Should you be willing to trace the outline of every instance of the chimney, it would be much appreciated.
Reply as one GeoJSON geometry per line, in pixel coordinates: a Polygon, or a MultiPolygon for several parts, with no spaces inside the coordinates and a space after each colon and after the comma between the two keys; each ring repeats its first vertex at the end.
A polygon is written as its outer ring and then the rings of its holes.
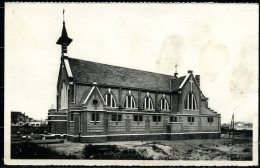
{"type": "Polygon", "coordinates": [[[188,73],[192,74],[194,72],[192,70],[188,70],[188,73]]]}
{"type": "Polygon", "coordinates": [[[199,86],[200,86],[200,75],[196,75],[195,78],[199,86]]]}

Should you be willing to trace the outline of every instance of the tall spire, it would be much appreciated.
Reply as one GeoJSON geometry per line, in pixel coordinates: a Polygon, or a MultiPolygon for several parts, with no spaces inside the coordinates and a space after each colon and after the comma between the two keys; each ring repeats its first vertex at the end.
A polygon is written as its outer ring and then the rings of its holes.
{"type": "Polygon", "coordinates": [[[65,11],[63,8],[63,26],[61,36],[56,43],[56,44],[61,45],[61,52],[63,56],[65,52],[66,54],[67,52],[67,46],[69,46],[69,45],[72,41],[72,39],[68,37],[68,36],[65,24],[65,17],[64,15],[65,11]]]}

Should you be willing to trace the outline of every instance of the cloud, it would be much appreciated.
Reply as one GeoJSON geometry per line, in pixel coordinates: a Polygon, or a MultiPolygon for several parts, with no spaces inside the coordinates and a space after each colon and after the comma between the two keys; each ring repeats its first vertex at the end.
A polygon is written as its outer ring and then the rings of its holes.
{"type": "Polygon", "coordinates": [[[257,73],[258,65],[258,61],[254,61],[257,59],[257,47],[255,42],[250,39],[254,39],[252,38],[246,38],[248,39],[244,39],[241,43],[240,49],[240,53],[241,54],[236,57],[238,60],[235,64],[233,69],[231,71],[229,86],[230,91],[233,96],[246,96],[248,93],[251,87],[257,87],[257,78],[258,74],[257,73]]]}
{"type": "Polygon", "coordinates": [[[214,41],[209,41],[201,51],[200,55],[199,62],[200,71],[204,77],[206,79],[210,81],[214,80],[217,76],[223,72],[224,68],[226,68],[228,60],[230,56],[229,55],[228,49],[224,44],[218,43],[214,41]]]}
{"type": "Polygon", "coordinates": [[[173,35],[167,37],[163,42],[161,46],[160,52],[158,58],[156,59],[156,63],[161,69],[166,70],[173,69],[175,64],[179,64],[181,61],[185,47],[185,41],[183,37],[177,34],[173,34],[173,35]]]}

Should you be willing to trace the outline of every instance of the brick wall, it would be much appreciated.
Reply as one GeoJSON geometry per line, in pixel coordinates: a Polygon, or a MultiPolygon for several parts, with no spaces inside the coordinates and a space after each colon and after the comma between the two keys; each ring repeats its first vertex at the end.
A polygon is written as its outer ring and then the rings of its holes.
{"type": "MultiPolygon", "coordinates": [[[[106,93],[107,93],[109,88],[111,89],[111,92],[115,99],[117,108],[120,104],[123,108],[125,98],[129,93],[129,89],[121,88],[121,93],[119,87],[117,88],[113,88],[101,86],[98,86],[98,90],[99,89],[101,94],[103,97],[103,99],[106,93]]],[[[88,85],[76,84],[75,89],[75,96],[76,96],[75,100],[76,106],[80,106],[81,105],[80,102],[82,102],[88,95],[88,94],[93,86],[92,85],[88,85]]],[[[165,94],[165,97],[169,104],[169,107],[171,107],[170,95],[169,93],[167,94],[158,92],[157,95],[157,101],[155,100],[156,98],[156,91],[152,92],[149,92],[149,95],[153,103],[154,108],[158,106],[161,98],[162,98],[163,94],[165,94]]],[[[136,105],[136,107],[142,106],[142,103],[148,91],[141,91],[139,96],[138,94],[138,90],[131,90],[131,94],[134,98],[136,105]],[[140,98],[140,102],[138,101],[140,98]]]]}
{"type": "MultiPolygon", "coordinates": [[[[172,113],[175,113],[178,118],[178,123],[169,123],[170,115],[171,115],[170,111],[130,109],[118,108],[119,104],[123,106],[125,97],[129,94],[129,89],[125,88],[113,88],[102,86],[97,85],[102,97],[107,93],[109,88],[111,89],[111,92],[115,99],[117,107],[113,108],[104,107],[101,103],[95,107],[90,103],[95,96],[90,97],[90,102],[82,107],[81,114],[81,136],[93,135],[130,134],[155,133],[180,132],[200,132],[198,131],[209,132],[218,131],[219,127],[219,120],[217,116],[214,117],[214,121],[212,123],[208,123],[207,117],[200,116],[200,99],[200,91],[197,85],[193,82],[192,90],[197,102],[197,110],[184,110],[184,103],[186,96],[191,90],[191,85],[188,79],[181,93],[177,95],[177,92],[172,93],[172,98],[169,93],[164,93],[153,91],[149,91],[149,95],[152,100],[155,109],[164,94],[169,104],[169,107],[172,107],[172,113]],[[143,114],[143,121],[134,121],[133,114],[136,112],[143,114]],[[91,116],[94,111],[99,114],[100,121],[96,122],[91,121],[91,116]],[[112,121],[112,114],[122,114],[122,121],[112,121]],[[152,112],[161,116],[161,121],[153,121],[153,114],[146,114],[152,112]],[[194,117],[194,122],[188,122],[188,117],[194,117]],[[160,112],[166,114],[158,114],[160,112]]],[[[93,86],[91,85],[87,85],[77,84],[75,88],[76,101],[76,105],[80,106],[84,99],[85,100],[93,86]]],[[[148,91],[140,90],[131,90],[131,95],[135,98],[136,107],[142,106],[142,102],[148,91]]],[[[68,127],[70,131],[69,133],[75,135],[79,134],[79,120],[75,119],[75,122],[69,123],[68,127]]]]}
{"type": "Polygon", "coordinates": [[[65,82],[65,83],[68,87],[69,83],[69,78],[68,80],[66,69],[63,62],[61,62],[61,66],[60,70],[59,74],[60,72],[57,85],[57,94],[58,92],[57,99],[57,109],[60,109],[60,100],[61,90],[63,82],[65,82]]]}
{"type": "Polygon", "coordinates": [[[209,116],[211,117],[201,117],[201,131],[210,131],[208,132],[218,131],[218,126],[219,126],[218,124],[219,120],[218,116],[213,116],[215,117],[209,116]],[[212,123],[210,122],[209,124],[208,119],[209,118],[213,118],[213,122],[212,123]]]}

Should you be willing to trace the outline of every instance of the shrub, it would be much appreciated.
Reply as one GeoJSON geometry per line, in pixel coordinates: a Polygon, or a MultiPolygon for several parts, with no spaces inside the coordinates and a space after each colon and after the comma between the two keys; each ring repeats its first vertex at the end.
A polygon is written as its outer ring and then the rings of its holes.
{"type": "Polygon", "coordinates": [[[11,158],[14,159],[74,159],[77,157],[72,155],[68,156],[64,154],[61,154],[48,148],[46,148],[30,142],[20,142],[22,143],[12,144],[11,147],[11,158]]]}
{"type": "Polygon", "coordinates": [[[242,150],[244,151],[242,152],[251,152],[253,150],[250,148],[246,148],[242,150]]]}

